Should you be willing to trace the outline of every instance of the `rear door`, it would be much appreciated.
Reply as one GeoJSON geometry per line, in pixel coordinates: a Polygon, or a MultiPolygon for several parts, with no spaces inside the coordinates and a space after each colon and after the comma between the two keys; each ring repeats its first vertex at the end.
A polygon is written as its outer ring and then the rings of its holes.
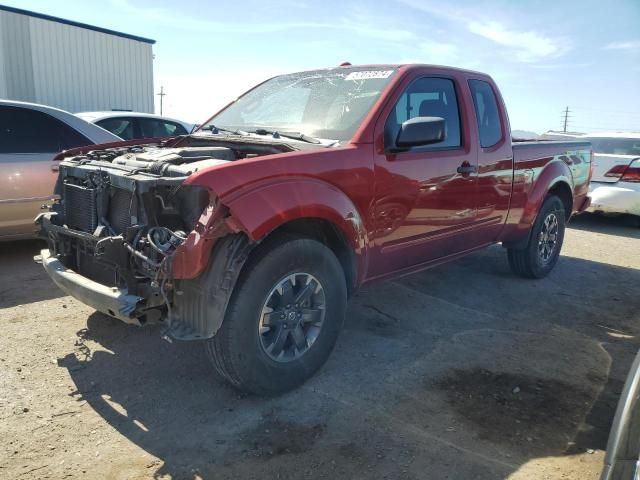
{"type": "Polygon", "coordinates": [[[476,241],[481,244],[495,242],[498,238],[503,228],[509,211],[512,192],[514,159],[509,126],[503,102],[494,86],[485,78],[475,78],[468,81],[473,102],[480,147],[478,152],[477,203],[477,227],[475,233],[476,241]]]}
{"type": "Polygon", "coordinates": [[[428,74],[414,77],[385,109],[376,127],[376,149],[374,161],[376,183],[374,212],[375,218],[374,247],[370,264],[370,277],[377,277],[419,266],[471,248],[475,244],[470,231],[476,218],[475,195],[477,176],[477,151],[469,136],[462,133],[468,131],[468,95],[461,84],[451,77],[428,74]],[[443,142],[414,148],[401,152],[392,151],[402,122],[418,116],[441,117],[445,119],[445,138],[443,142]]]}
{"type": "Polygon", "coordinates": [[[592,181],[611,183],[617,182],[631,162],[635,159],[640,157],[640,138],[593,137],[584,139],[592,143],[594,155],[593,158],[593,168],[592,181]]]}
{"type": "Polygon", "coordinates": [[[65,124],[46,113],[22,107],[0,106],[0,237],[15,237],[29,235],[35,231],[33,220],[41,210],[42,205],[52,200],[54,187],[57,176],[57,163],[52,160],[60,150],[91,144],[92,142],[65,124]]]}

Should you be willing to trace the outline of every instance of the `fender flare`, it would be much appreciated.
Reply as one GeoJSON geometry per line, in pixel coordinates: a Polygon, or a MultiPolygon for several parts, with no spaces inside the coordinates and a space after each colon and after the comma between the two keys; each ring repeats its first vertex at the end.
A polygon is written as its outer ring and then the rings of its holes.
{"type": "Polygon", "coordinates": [[[254,242],[260,241],[283,224],[299,219],[324,219],[337,227],[357,256],[364,260],[368,238],[363,218],[351,199],[342,191],[329,183],[313,178],[297,177],[253,184],[248,188],[220,200],[228,209],[235,224],[254,242]]]}
{"type": "Polygon", "coordinates": [[[518,249],[525,248],[529,243],[532,227],[537,217],[539,211],[545,199],[550,191],[560,184],[564,183],[569,188],[573,195],[573,178],[569,167],[561,160],[558,158],[549,163],[536,175],[534,170],[532,170],[534,178],[532,180],[532,187],[527,196],[527,200],[522,210],[522,214],[517,221],[516,227],[509,237],[502,242],[504,247],[518,249]]]}

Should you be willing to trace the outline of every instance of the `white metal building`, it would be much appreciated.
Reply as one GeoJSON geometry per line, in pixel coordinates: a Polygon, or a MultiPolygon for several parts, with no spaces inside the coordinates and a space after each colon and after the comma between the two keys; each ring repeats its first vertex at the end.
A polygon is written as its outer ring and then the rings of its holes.
{"type": "Polygon", "coordinates": [[[154,113],[153,72],[153,40],[24,10],[0,5],[0,98],[45,104],[73,112],[85,111],[126,110],[154,113]]]}

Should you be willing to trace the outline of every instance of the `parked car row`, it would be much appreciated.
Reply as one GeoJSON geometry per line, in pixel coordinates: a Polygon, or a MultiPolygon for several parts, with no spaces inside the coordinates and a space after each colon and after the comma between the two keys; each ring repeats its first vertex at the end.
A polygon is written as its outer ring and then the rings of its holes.
{"type": "Polygon", "coordinates": [[[51,107],[29,103],[0,100],[0,240],[11,240],[35,236],[34,218],[53,200],[54,185],[58,175],[58,162],[53,159],[61,151],[83,146],[118,142],[125,140],[165,137],[189,134],[193,128],[193,124],[149,114],[130,112],[84,112],[76,115],[51,107]]]}
{"type": "MultiPolygon", "coordinates": [[[[30,237],[36,233],[31,222],[42,206],[51,201],[57,167],[52,158],[60,151],[82,146],[128,140],[168,137],[192,133],[198,126],[181,120],[143,113],[119,111],[80,112],[74,115],[55,108],[21,102],[0,101],[0,162],[3,177],[0,183],[0,241],[30,237]]],[[[636,216],[640,227],[640,133],[616,133],[586,135],[576,134],[565,135],[566,139],[583,139],[592,142],[594,154],[593,174],[589,190],[591,204],[588,211],[609,214],[628,214],[636,216]]]]}

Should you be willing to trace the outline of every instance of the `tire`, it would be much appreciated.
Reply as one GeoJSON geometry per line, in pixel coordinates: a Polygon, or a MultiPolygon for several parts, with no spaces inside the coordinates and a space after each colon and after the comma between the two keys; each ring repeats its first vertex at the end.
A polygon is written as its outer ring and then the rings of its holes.
{"type": "Polygon", "coordinates": [[[329,248],[315,240],[290,236],[280,236],[259,246],[253,251],[238,280],[221,326],[216,335],[207,342],[207,354],[217,372],[239,390],[260,395],[280,394],[301,385],[324,364],[332,351],[344,321],[347,298],[345,275],[337,258],[329,248]],[[286,309],[290,301],[291,310],[286,309]],[[304,296],[305,300],[295,303],[304,296]]]}
{"type": "Polygon", "coordinates": [[[556,195],[550,195],[545,200],[532,227],[528,244],[524,249],[507,249],[508,260],[511,270],[518,275],[527,278],[542,278],[549,274],[557,262],[562,246],[564,237],[566,217],[563,202],[556,195]],[[549,221],[557,225],[556,234],[545,233],[550,227],[549,221]],[[554,240],[553,247],[549,251],[549,244],[553,235],[554,240]]]}

